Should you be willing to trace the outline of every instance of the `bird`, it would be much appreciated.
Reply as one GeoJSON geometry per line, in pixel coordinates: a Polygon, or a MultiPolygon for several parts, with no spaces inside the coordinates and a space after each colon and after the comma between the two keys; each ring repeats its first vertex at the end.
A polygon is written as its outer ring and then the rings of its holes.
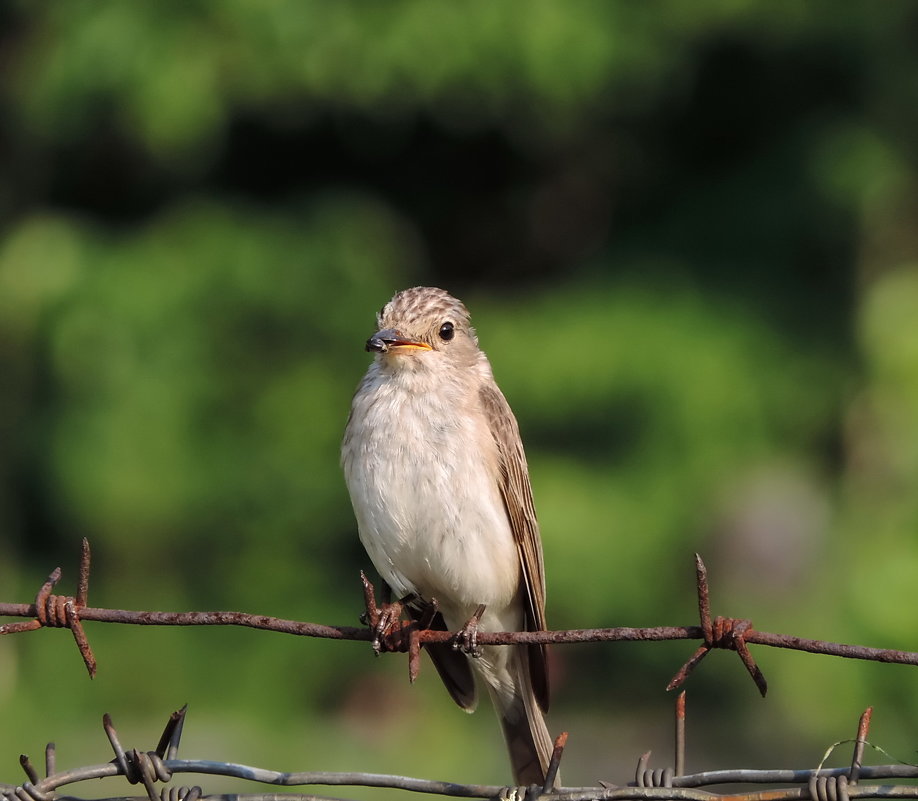
{"type": "Polygon", "coordinates": [[[517,785],[544,784],[553,747],[544,717],[549,705],[549,678],[544,644],[476,646],[475,631],[546,631],[544,560],[526,458],[515,416],[497,384],[464,304],[440,287],[414,287],[397,292],[378,312],[376,330],[366,342],[366,350],[375,355],[353,398],[341,450],[342,467],[362,543],[372,563],[395,598],[408,600],[407,611],[416,620],[433,615],[429,627],[466,634],[465,649],[446,643],[425,646],[453,700],[465,711],[474,711],[477,701],[475,675],[486,690],[497,713],[517,785]]]}

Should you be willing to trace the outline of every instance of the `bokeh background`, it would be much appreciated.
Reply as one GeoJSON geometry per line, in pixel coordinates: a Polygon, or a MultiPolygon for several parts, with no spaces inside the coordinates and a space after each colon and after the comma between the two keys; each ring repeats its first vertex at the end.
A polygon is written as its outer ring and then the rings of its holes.
{"type": "MultiPolygon", "coordinates": [[[[723,0],[331,3],[300,0],[130,3],[71,0],[65,3],[4,2],[0,16],[0,601],[28,601],[54,565],[64,566],[63,592],[73,592],[81,536],[95,549],[91,605],[163,610],[236,609],[334,624],[355,624],[362,605],[358,569],[370,566],[360,547],[338,464],[338,446],[378,307],[403,286],[439,284],[465,300],[524,434],[543,531],[551,623],[555,628],[695,623],[693,552],[708,560],[715,613],[750,617],[760,629],[884,647],[918,649],[918,224],[918,6],[911,2],[853,3],[723,0]]],[[[101,669],[90,683],[69,634],[47,630],[0,640],[0,781],[20,781],[17,758],[55,739],[62,767],[107,760],[100,715],[111,712],[126,745],[152,749],[171,709],[190,703],[183,755],[286,769],[369,770],[473,782],[507,782],[506,761],[490,709],[468,718],[453,707],[428,664],[412,688],[401,657],[374,659],[368,647],[242,630],[141,628],[88,625],[101,669]]],[[[689,768],[814,766],[832,741],[853,736],[860,711],[875,704],[873,740],[906,759],[918,742],[918,671],[756,648],[772,689],[762,701],[733,654],[713,654],[689,682],[689,768]]],[[[652,747],[657,767],[670,762],[672,699],[662,688],[693,647],[692,643],[579,645],[555,648],[553,731],[570,730],[565,782],[626,781],[640,752],[652,747]]]]}

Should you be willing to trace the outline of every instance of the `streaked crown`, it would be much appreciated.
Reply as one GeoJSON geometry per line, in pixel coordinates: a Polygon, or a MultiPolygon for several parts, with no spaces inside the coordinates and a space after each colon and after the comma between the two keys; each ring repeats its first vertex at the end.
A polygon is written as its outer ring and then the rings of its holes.
{"type": "Polygon", "coordinates": [[[417,331],[426,329],[434,319],[449,319],[458,327],[465,327],[469,325],[470,315],[464,304],[444,290],[436,287],[413,287],[399,292],[380,310],[377,316],[378,329],[395,328],[406,331],[417,331]]]}

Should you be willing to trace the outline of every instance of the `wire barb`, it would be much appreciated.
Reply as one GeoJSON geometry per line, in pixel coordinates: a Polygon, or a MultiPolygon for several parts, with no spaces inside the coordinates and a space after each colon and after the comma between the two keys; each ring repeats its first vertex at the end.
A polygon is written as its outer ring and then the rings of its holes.
{"type": "Polygon", "coordinates": [[[420,630],[416,627],[409,632],[408,662],[409,672],[409,682],[413,684],[416,680],[420,671],[420,663],[421,645],[420,630]]]}
{"type": "Polygon", "coordinates": [[[162,758],[167,759],[171,759],[175,757],[178,751],[187,710],[187,703],[178,710],[172,713],[163,731],[156,749],[156,753],[162,758]]]}
{"type": "Polygon", "coordinates": [[[56,771],[56,747],[54,742],[50,742],[46,744],[45,753],[45,777],[53,775],[56,771]]]}
{"type": "Polygon", "coordinates": [[[736,651],[763,697],[767,694],[767,682],[748,648],[747,639],[754,631],[752,624],[749,620],[718,617],[712,619],[710,609],[709,590],[706,567],[700,555],[695,553],[699,616],[704,642],[668,683],[666,690],[676,689],[682,685],[694,669],[710,651],[716,648],[728,649],[736,651]]]}
{"type": "Polygon", "coordinates": [[[676,777],[684,775],[685,767],[686,725],[686,691],[682,690],[677,697],[675,708],[675,773],[676,777]]]}
{"type": "Polygon", "coordinates": [[[156,750],[144,752],[133,749],[127,753],[122,746],[109,713],[103,714],[103,727],[115,754],[115,758],[120,774],[124,776],[130,784],[143,783],[149,801],[162,801],[166,797],[158,793],[155,786],[156,782],[169,782],[172,777],[172,771],[165,763],[163,757],[167,750],[177,750],[187,706],[172,713],[161,736],[156,750]]]}
{"type": "Polygon", "coordinates": [[[27,754],[21,754],[19,758],[20,765],[23,769],[29,781],[33,784],[38,784],[39,778],[27,754]]]}
{"type": "Polygon", "coordinates": [[[568,739],[568,732],[564,731],[555,739],[552,753],[546,773],[545,780],[542,789],[542,794],[548,794],[553,788],[559,771],[561,759],[568,739]]]}
{"type": "Polygon", "coordinates": [[[76,602],[78,607],[83,607],[87,605],[91,562],[91,553],[88,538],[84,537],[81,542],[81,554],[76,602]]]}
{"type": "Polygon", "coordinates": [[[869,731],[873,711],[873,707],[868,707],[860,716],[851,765],[848,778],[849,784],[853,785],[857,783],[862,763],[863,755],[869,731]]]}
{"type": "Polygon", "coordinates": [[[26,622],[0,626],[0,635],[18,633],[36,630],[43,627],[70,628],[91,679],[96,675],[97,664],[79,616],[80,611],[87,603],[90,565],[90,551],[88,541],[85,537],[82,541],[82,546],[77,597],[55,595],[51,592],[63,575],[60,567],[55,568],[42,585],[29,612],[34,619],[26,622]]]}

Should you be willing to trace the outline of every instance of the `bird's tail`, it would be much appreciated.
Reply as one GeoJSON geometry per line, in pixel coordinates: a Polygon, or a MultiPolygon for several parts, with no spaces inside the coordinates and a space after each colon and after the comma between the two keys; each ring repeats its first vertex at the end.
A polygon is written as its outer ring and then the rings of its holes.
{"type": "MultiPolygon", "coordinates": [[[[553,743],[547,728],[542,711],[536,699],[530,676],[526,646],[512,646],[507,648],[511,655],[507,666],[512,677],[512,688],[498,687],[488,684],[488,690],[497,713],[508,750],[515,781],[518,785],[544,784],[553,748],[553,743]]],[[[555,787],[560,786],[560,776],[555,777],[555,787]]]]}

